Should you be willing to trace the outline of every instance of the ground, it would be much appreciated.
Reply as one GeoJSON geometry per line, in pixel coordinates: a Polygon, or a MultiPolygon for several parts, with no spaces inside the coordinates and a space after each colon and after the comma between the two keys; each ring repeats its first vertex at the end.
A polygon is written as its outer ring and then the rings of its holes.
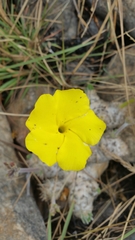
{"type": "MultiPolygon", "coordinates": [[[[82,222],[82,220],[70,212],[72,206],[67,206],[67,201],[69,193],[65,191],[62,196],[67,198],[61,203],[62,207],[60,214],[56,214],[52,219],[48,218],[50,199],[46,202],[40,199],[39,182],[43,185],[43,179],[35,174],[32,178],[31,184],[36,202],[45,222],[45,230],[52,225],[52,233],[48,230],[48,239],[66,239],[65,235],[70,239],[104,239],[108,240],[115,239],[134,239],[134,197],[135,193],[134,186],[135,179],[134,172],[135,172],[134,165],[135,160],[134,149],[135,138],[134,121],[135,98],[134,93],[134,54],[135,56],[134,43],[135,33],[133,28],[134,16],[134,1],[120,1],[108,2],[108,6],[98,1],[93,2],[88,0],[66,1],[61,0],[57,1],[30,1],[22,0],[18,2],[17,0],[0,2],[0,22],[1,26],[0,35],[0,71],[1,111],[7,116],[10,134],[9,147],[14,148],[17,158],[17,167],[25,168],[29,160],[25,161],[29,156],[29,153],[25,146],[25,138],[28,131],[25,126],[25,122],[37,99],[43,93],[49,93],[53,94],[56,89],[61,89],[80,88],[88,94],[89,91],[95,91],[98,97],[93,100],[92,106],[96,108],[98,114],[104,116],[107,126],[106,134],[99,145],[100,149],[105,141],[112,138],[111,134],[115,134],[116,139],[120,139],[121,145],[120,153],[116,150],[115,140],[113,143],[113,151],[107,148],[103,155],[102,161],[108,162],[108,166],[102,175],[100,174],[96,180],[99,185],[101,192],[95,200],[93,206],[93,220],[87,224],[82,222]],[[98,102],[98,109],[94,104],[95,100],[98,102]],[[105,111],[109,111],[108,115],[105,115],[105,111]],[[64,227],[69,222],[68,228],[64,227]]],[[[2,148],[7,147],[3,141],[2,148]]],[[[37,235],[31,239],[35,240],[37,235]]],[[[7,173],[9,165],[7,164],[7,173]]]]}

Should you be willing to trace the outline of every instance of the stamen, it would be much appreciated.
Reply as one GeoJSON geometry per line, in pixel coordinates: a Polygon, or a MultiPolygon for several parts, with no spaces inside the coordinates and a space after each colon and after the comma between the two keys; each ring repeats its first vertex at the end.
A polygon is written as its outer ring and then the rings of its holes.
{"type": "Polygon", "coordinates": [[[64,126],[60,126],[58,129],[58,130],[60,133],[64,133],[66,129],[65,128],[64,126]]]}

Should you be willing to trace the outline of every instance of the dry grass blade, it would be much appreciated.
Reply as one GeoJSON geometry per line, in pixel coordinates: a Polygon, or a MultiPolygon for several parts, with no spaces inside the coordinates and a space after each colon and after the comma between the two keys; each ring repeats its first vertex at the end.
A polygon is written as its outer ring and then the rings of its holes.
{"type": "Polygon", "coordinates": [[[109,151],[104,147],[102,147],[102,150],[106,153],[111,156],[113,160],[117,161],[124,167],[130,171],[130,172],[135,173],[135,167],[133,166],[129,163],[125,161],[120,157],[113,153],[109,151]]]}
{"type": "Polygon", "coordinates": [[[10,116],[23,117],[28,118],[29,116],[29,114],[20,114],[14,113],[4,112],[0,112],[0,115],[10,116]]]}
{"type": "MultiPolygon", "coordinates": [[[[70,0],[69,0],[65,3],[67,4],[62,4],[61,7],[60,5],[58,9],[55,9],[56,13],[57,11],[58,13],[54,19],[54,20],[51,21],[51,22],[44,33],[45,36],[47,32],[56,21],[66,8],[68,5],[70,0]]],[[[52,8],[56,1],[53,1],[52,6],[50,6],[50,10],[52,8]]]]}
{"type": "Polygon", "coordinates": [[[82,15],[83,13],[85,0],[83,0],[82,6],[80,11],[79,9],[80,5],[80,1],[78,2],[79,8],[77,5],[75,0],[73,0],[74,6],[77,12],[79,20],[78,27],[78,32],[79,34],[79,30],[81,25],[86,27],[86,23],[82,17],[82,15]]]}
{"type": "MultiPolygon", "coordinates": [[[[97,14],[99,0],[93,1],[90,8],[87,0],[72,0],[75,17],[75,23],[78,19],[78,25],[76,28],[76,39],[72,38],[68,41],[66,28],[68,24],[64,26],[65,16],[65,10],[70,9],[70,0],[58,4],[57,0],[50,1],[38,0],[33,5],[33,1],[24,0],[21,8],[19,3],[8,5],[10,1],[5,4],[0,3],[0,22],[1,26],[0,33],[0,92],[2,95],[2,103],[5,107],[17,97],[22,98],[30,87],[44,87],[49,86],[55,89],[80,88],[84,90],[94,88],[98,93],[106,95],[112,93],[113,97],[117,95],[117,99],[120,103],[121,108],[128,106],[130,116],[130,105],[135,102],[135,87],[134,72],[129,72],[127,67],[126,56],[130,54],[132,56],[135,54],[128,49],[135,46],[135,40],[130,35],[131,29],[124,33],[123,0],[106,1],[106,8],[107,13],[103,22],[97,14]],[[114,59],[117,54],[122,65],[120,74],[111,73],[108,66],[110,59],[114,59]],[[91,31],[90,26],[95,16],[98,21],[97,34],[91,37],[91,31]],[[125,36],[128,36],[134,43],[130,45],[126,46],[125,36]],[[84,66],[91,71],[80,70],[84,66]],[[98,32],[98,26],[102,24],[98,32]],[[130,77],[134,79],[130,83],[130,77]],[[116,25],[119,20],[120,26],[116,25]],[[118,36],[116,30],[120,31],[118,36]],[[116,77],[118,80],[119,84],[117,84],[116,77]]],[[[67,206],[59,212],[59,216],[55,218],[49,217],[50,225],[55,224],[55,229],[51,232],[53,228],[50,228],[49,240],[54,239],[75,239],[73,238],[88,240],[111,240],[120,238],[124,239],[127,233],[131,228],[131,223],[134,222],[133,215],[134,217],[135,198],[133,191],[126,195],[126,193],[130,190],[126,188],[125,179],[128,181],[135,173],[135,167],[115,154],[110,152],[105,148],[101,148],[104,153],[114,160],[113,164],[119,165],[127,174],[118,176],[117,168],[109,170],[104,177],[97,181],[101,187],[100,204],[97,198],[94,204],[99,207],[94,211],[94,220],[86,227],[78,224],[78,220],[74,220],[75,226],[74,231],[67,228],[71,215],[67,220],[67,206]],[[66,223],[64,235],[62,232],[63,223],[66,223]],[[108,215],[103,215],[108,211],[110,211],[108,215]]],[[[23,114],[11,113],[10,110],[7,112],[0,112],[0,115],[22,117],[27,118],[30,114],[23,114]]],[[[46,189],[35,173],[32,173],[40,189],[41,196],[46,189]]],[[[63,184],[57,192],[60,196],[61,192],[68,182],[68,178],[65,177],[63,184]]],[[[16,204],[20,198],[29,180],[28,180],[23,187],[15,203],[16,204]]],[[[52,192],[52,199],[55,200],[57,176],[55,180],[54,192],[52,192]]],[[[19,152],[19,156],[24,164],[29,167],[23,156],[19,152]]],[[[15,143],[10,145],[20,151],[22,149],[15,147],[15,143]]],[[[46,200],[46,191],[41,200],[46,200]]],[[[51,205],[49,196],[46,202],[51,205]]],[[[127,127],[126,123],[122,126],[127,127]]],[[[124,129],[122,127],[118,130],[124,129]]],[[[71,177],[69,173],[68,177],[71,177]]]]}
{"type": "Polygon", "coordinates": [[[91,15],[87,23],[81,36],[82,38],[84,36],[88,29],[88,27],[93,17],[97,6],[98,0],[94,1],[96,2],[93,2],[90,10],[91,11],[91,15]]]}
{"type": "Polygon", "coordinates": [[[96,240],[107,239],[116,239],[116,237],[114,238],[109,238],[109,237],[111,230],[112,230],[118,227],[123,226],[124,223],[127,224],[124,222],[117,223],[118,218],[122,215],[127,208],[133,203],[135,199],[134,195],[133,197],[124,203],[123,204],[121,203],[116,206],[111,216],[110,216],[104,221],[100,224],[96,228],[88,230],[82,238],[88,240],[93,239],[94,236],[98,236],[94,238],[96,240]],[[93,233],[97,233],[96,235],[93,233]]]}
{"type": "MultiPolygon", "coordinates": [[[[12,28],[13,24],[12,21],[9,19],[7,15],[2,6],[2,4],[0,1],[0,15],[5,22],[9,24],[9,26],[11,26],[12,28]]],[[[15,26],[14,26],[16,34],[18,34],[19,36],[20,32],[15,26]]]]}
{"type": "MultiPolygon", "coordinates": [[[[122,60],[123,66],[124,80],[125,84],[126,94],[127,101],[129,101],[129,96],[127,88],[127,85],[128,79],[126,67],[125,56],[125,47],[124,36],[123,21],[123,4],[121,0],[119,1],[118,2],[119,9],[120,23],[121,34],[122,46],[122,60]]],[[[130,106],[128,106],[129,116],[131,116],[130,106]]]]}
{"type": "MultiPolygon", "coordinates": [[[[95,38],[94,44],[92,45],[83,58],[82,58],[73,71],[73,75],[77,70],[80,66],[81,66],[84,61],[92,51],[95,47],[98,41],[99,40],[103,30],[104,30],[104,28],[109,18],[110,13],[109,12],[106,16],[104,21],[96,37],[95,38]]],[[[112,5],[111,7],[111,11],[115,6],[115,1],[117,0],[115,0],[112,5]]]]}
{"type": "Polygon", "coordinates": [[[135,206],[135,202],[134,202],[131,208],[126,221],[123,231],[121,238],[121,240],[125,239],[124,238],[124,237],[127,227],[128,224],[131,216],[134,210],[135,206]]]}
{"type": "Polygon", "coordinates": [[[27,6],[28,0],[25,0],[23,5],[19,13],[18,14],[16,19],[13,25],[12,26],[10,31],[9,34],[12,34],[13,31],[16,26],[16,25],[22,14],[26,6],[27,6]]]}

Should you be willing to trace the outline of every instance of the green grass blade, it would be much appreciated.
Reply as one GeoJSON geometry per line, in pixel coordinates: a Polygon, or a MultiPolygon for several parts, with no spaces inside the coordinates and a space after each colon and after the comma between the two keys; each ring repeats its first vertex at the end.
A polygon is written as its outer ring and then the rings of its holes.
{"type": "Polygon", "coordinates": [[[64,240],[66,235],[68,226],[71,219],[71,217],[73,212],[74,204],[75,204],[73,201],[72,203],[69,210],[66,220],[64,226],[61,236],[59,239],[60,240],[64,240]]]}
{"type": "Polygon", "coordinates": [[[47,238],[48,240],[52,240],[52,234],[51,221],[51,215],[49,211],[49,215],[47,229],[47,238]]]}
{"type": "Polygon", "coordinates": [[[135,228],[125,234],[123,238],[119,238],[118,240],[122,240],[125,239],[130,236],[134,233],[135,233],[135,228]]]}

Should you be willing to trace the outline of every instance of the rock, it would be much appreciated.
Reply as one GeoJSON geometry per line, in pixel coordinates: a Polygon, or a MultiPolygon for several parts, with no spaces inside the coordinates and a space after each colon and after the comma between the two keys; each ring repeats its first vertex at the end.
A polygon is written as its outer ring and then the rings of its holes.
{"type": "Polygon", "coordinates": [[[49,30],[51,33],[59,31],[61,33],[56,35],[60,37],[62,37],[62,35],[64,39],[71,39],[76,37],[77,31],[77,18],[76,18],[74,5],[72,0],[69,0],[65,2],[65,0],[58,0],[54,2],[54,4],[51,3],[53,2],[49,2],[50,7],[52,4],[52,10],[51,14],[48,15],[49,19],[54,20],[54,21],[50,30],[49,30]],[[53,32],[52,30],[53,28],[53,32]]]}
{"type": "MultiPolygon", "coordinates": [[[[35,11],[35,8],[37,8],[41,7],[41,18],[43,13],[44,14],[46,18],[50,20],[49,25],[48,23],[49,28],[47,28],[47,34],[46,31],[46,27],[45,29],[41,27],[41,32],[46,34],[49,35],[51,34],[58,38],[63,36],[65,40],[66,39],[71,39],[75,37],[76,37],[77,29],[77,18],[76,18],[74,5],[72,0],[68,0],[65,4],[65,0],[49,1],[43,0],[41,6],[41,1],[37,0],[31,1],[27,1],[27,4],[25,8],[24,7],[23,15],[37,18],[37,11],[35,11]],[[45,10],[46,7],[46,12],[45,10]]],[[[17,7],[18,12],[20,11],[25,2],[24,0],[19,1],[19,2],[15,0],[17,7]]]]}
{"type": "MultiPolygon", "coordinates": [[[[130,35],[135,38],[135,31],[134,27],[135,17],[135,1],[133,0],[122,0],[122,2],[123,8],[122,6],[123,13],[123,17],[125,29],[127,31],[129,31],[129,35],[130,35]]],[[[107,1],[104,1],[100,0],[98,1],[97,2],[96,10],[95,12],[101,16],[104,19],[108,12],[108,8],[107,1]]],[[[119,9],[116,2],[116,4],[113,9],[113,11],[116,11],[119,19],[119,12],[121,11],[121,7],[119,11],[119,9]]],[[[93,0],[87,0],[86,2],[92,6],[93,0]]],[[[111,2],[113,2],[112,0],[111,2]]]]}
{"type": "MultiPolygon", "coordinates": [[[[92,76],[94,72],[95,71],[90,70],[90,64],[86,62],[84,62],[78,69],[75,74],[76,75],[72,74],[74,75],[71,74],[70,79],[70,84],[74,86],[80,86],[84,84],[85,85],[89,81],[92,76]]],[[[66,69],[67,71],[72,73],[73,69],[74,70],[78,63],[78,61],[73,61],[75,62],[70,62],[66,64],[66,69]]]]}
{"type": "Polygon", "coordinates": [[[133,233],[125,239],[129,240],[134,240],[135,238],[135,233],[133,233]]]}
{"type": "MultiPolygon", "coordinates": [[[[7,109],[7,111],[11,113],[22,114],[29,114],[30,112],[33,108],[35,103],[39,96],[45,93],[53,92],[51,88],[49,86],[47,87],[41,87],[35,88],[37,87],[32,87],[28,90],[27,94],[23,98],[19,96],[19,97],[10,103],[7,109]]],[[[12,131],[15,135],[16,140],[20,145],[25,146],[24,140],[28,132],[28,130],[25,125],[25,124],[27,117],[23,117],[13,116],[14,117],[9,117],[9,119],[12,131]]]]}
{"type": "Polygon", "coordinates": [[[132,127],[129,127],[125,129],[124,130],[120,135],[121,139],[125,142],[128,147],[128,151],[126,155],[124,156],[123,157],[124,160],[130,162],[134,162],[135,164],[135,150],[134,152],[135,144],[135,137],[134,132],[132,127]]]}
{"type": "MultiPolygon", "coordinates": [[[[122,103],[122,101],[126,101],[125,90],[125,83],[123,69],[123,65],[119,56],[119,53],[116,53],[109,63],[106,68],[106,72],[104,75],[104,81],[105,83],[101,85],[103,86],[98,86],[98,91],[99,89],[101,93],[100,96],[101,98],[107,101],[118,101],[122,103]],[[105,94],[101,92],[104,90],[105,90],[105,94]]],[[[131,87],[135,86],[134,85],[135,71],[135,47],[130,47],[132,48],[125,49],[125,60],[126,64],[127,80],[127,85],[130,99],[131,97],[132,99],[132,91],[131,87]]]]}
{"type": "Polygon", "coordinates": [[[24,190],[23,194],[20,194],[23,187],[26,182],[24,178],[20,178],[12,179],[7,175],[7,167],[3,164],[6,163],[7,165],[18,164],[18,160],[12,147],[11,147],[6,143],[12,144],[11,132],[7,121],[6,117],[0,114],[0,160],[0,201],[1,205],[0,210],[0,240],[25,240],[23,239],[31,240],[43,240],[47,239],[46,234],[45,225],[42,218],[40,213],[32,196],[26,196],[26,192],[24,190]]]}

